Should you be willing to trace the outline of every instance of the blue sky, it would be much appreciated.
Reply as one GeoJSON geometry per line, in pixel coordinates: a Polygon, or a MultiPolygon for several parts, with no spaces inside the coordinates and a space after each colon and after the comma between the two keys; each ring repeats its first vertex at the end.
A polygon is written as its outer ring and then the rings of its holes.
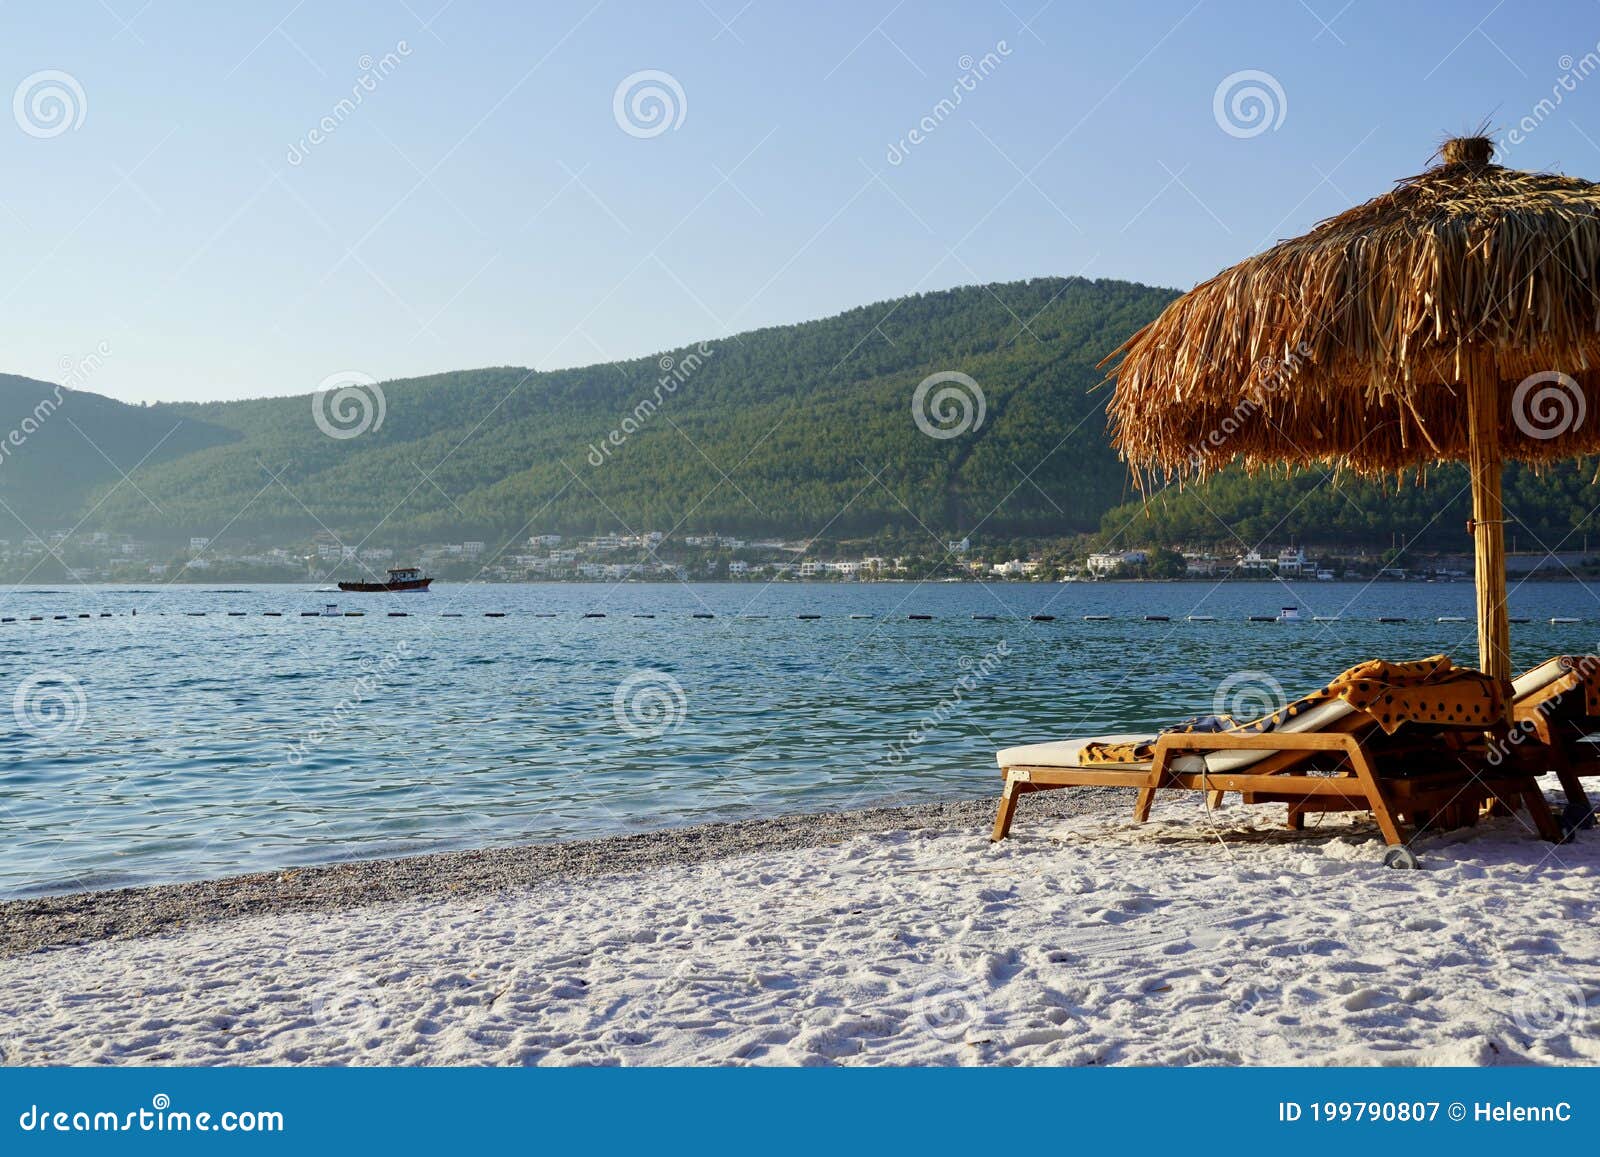
{"type": "Polygon", "coordinates": [[[354,369],[383,379],[480,365],[573,366],[650,353],[729,332],[808,319],[914,291],[1042,275],[1108,276],[1183,287],[1422,168],[1441,138],[1489,119],[1502,132],[1523,126],[1507,164],[1600,175],[1600,75],[1571,79],[1600,41],[1600,4],[1372,2],[987,3],[555,2],[532,5],[433,0],[213,5],[134,0],[36,5],[0,6],[0,95],[14,98],[0,124],[3,371],[59,380],[63,363],[104,352],[86,388],[126,400],[195,400],[309,392],[331,374],[354,369]],[[673,107],[670,127],[616,115],[622,81],[649,70],[673,107]],[[1242,86],[1265,94],[1270,125],[1251,120],[1248,94],[1235,114],[1226,97],[1242,86]],[[958,107],[938,109],[968,76],[958,107]]]}

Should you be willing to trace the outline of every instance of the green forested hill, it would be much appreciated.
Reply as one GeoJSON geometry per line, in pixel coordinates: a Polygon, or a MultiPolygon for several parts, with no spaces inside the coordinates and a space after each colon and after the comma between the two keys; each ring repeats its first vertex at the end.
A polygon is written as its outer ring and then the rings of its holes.
{"type": "MultiPolygon", "coordinates": [[[[993,514],[984,528],[1017,533],[1094,530],[1106,508],[1127,495],[1125,475],[1106,446],[1097,360],[1172,298],[1171,291],[1112,281],[1044,279],[918,295],[814,322],[756,331],[707,344],[710,353],[598,467],[591,452],[655,393],[663,371],[657,358],[546,373],[499,367],[381,383],[387,411],[380,427],[341,441],[319,431],[307,396],[202,405],[157,406],[134,412],[184,420],[228,436],[139,469],[137,486],[85,495],[85,508],[104,498],[86,525],[137,533],[212,534],[232,518],[234,532],[279,535],[327,528],[360,538],[382,522],[377,540],[509,535],[521,528],[578,532],[626,527],[787,534],[869,532],[891,525],[955,530],[993,514]],[[919,381],[941,370],[965,372],[981,385],[987,416],[975,431],[947,440],[929,438],[913,422],[911,400],[919,381]]],[[[669,352],[681,365],[691,348],[669,352]]]]}
{"type": "Polygon", "coordinates": [[[124,471],[136,471],[140,479],[151,476],[165,464],[241,437],[235,431],[157,406],[131,406],[94,394],[22,377],[0,374],[0,537],[15,537],[69,528],[93,509],[96,500],[118,484],[134,499],[138,494],[121,481],[124,471]]]}
{"type": "MultiPolygon", "coordinates": [[[[1409,478],[1402,486],[1333,475],[1325,469],[1300,471],[1291,475],[1249,478],[1234,470],[1218,476],[1199,487],[1169,487],[1147,501],[1132,501],[1108,510],[1101,527],[1106,539],[1119,545],[1154,543],[1201,543],[1235,546],[1295,540],[1342,546],[1413,546],[1430,550],[1470,553],[1472,543],[1464,528],[1472,510],[1466,471],[1458,465],[1430,470],[1421,486],[1409,478]]],[[[1528,467],[1514,464],[1506,469],[1504,497],[1509,519],[1508,545],[1521,550],[1576,550],[1585,545],[1584,534],[1600,534],[1600,488],[1593,484],[1594,463],[1570,462],[1537,474],[1528,467]]]]}
{"type": "MultiPolygon", "coordinates": [[[[132,406],[76,391],[0,460],[0,537],[72,527],[172,538],[220,533],[286,540],[329,528],[348,541],[402,544],[469,536],[499,543],[520,532],[643,529],[841,537],[895,530],[1001,538],[1102,531],[1129,543],[1231,543],[1286,539],[1386,545],[1393,533],[1444,549],[1462,548],[1465,511],[1460,471],[1438,470],[1427,489],[1381,487],[1309,473],[1286,479],[1223,475],[1197,490],[1167,491],[1143,508],[1107,443],[1098,360],[1175,296],[1172,291],[1116,281],[1038,279],[915,295],[813,322],[756,331],[711,342],[691,373],[696,347],[669,351],[679,379],[663,390],[660,357],[541,374],[506,366],[382,383],[383,423],[352,438],[332,438],[318,427],[310,396],[196,405],[132,406]],[[947,370],[969,375],[984,392],[983,424],[955,438],[929,438],[912,419],[912,396],[920,381],[947,370]],[[660,408],[633,421],[642,400],[660,397],[660,408]],[[599,453],[612,430],[628,430],[621,444],[599,453]]],[[[1574,464],[1540,476],[1513,470],[1507,499],[1529,534],[1551,543],[1587,527],[1600,497],[1587,468],[1574,464]]],[[[54,387],[0,376],[0,407],[13,430],[54,387]]]]}

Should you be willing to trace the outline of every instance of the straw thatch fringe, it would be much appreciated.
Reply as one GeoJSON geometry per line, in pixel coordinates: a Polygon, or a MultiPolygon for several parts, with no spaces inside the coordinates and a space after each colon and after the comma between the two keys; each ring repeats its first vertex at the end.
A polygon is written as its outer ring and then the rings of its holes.
{"type": "Polygon", "coordinates": [[[1470,138],[1445,144],[1442,163],[1374,199],[1230,268],[1180,298],[1109,357],[1116,389],[1108,411],[1114,444],[1133,467],[1182,476],[1208,473],[1236,460],[1252,469],[1278,462],[1327,461],[1371,476],[1467,455],[1462,369],[1472,351],[1484,351],[1503,385],[1501,439],[1505,456],[1538,463],[1600,451],[1600,186],[1580,179],[1511,170],[1488,163],[1489,141],[1470,138]]]}

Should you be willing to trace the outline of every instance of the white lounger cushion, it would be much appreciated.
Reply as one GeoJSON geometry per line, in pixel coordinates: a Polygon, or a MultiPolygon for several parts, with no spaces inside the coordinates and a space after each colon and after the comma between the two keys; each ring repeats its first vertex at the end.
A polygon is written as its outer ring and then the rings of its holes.
{"type": "MultiPolygon", "coordinates": [[[[1078,762],[1082,749],[1092,743],[1155,743],[1157,736],[1120,734],[1032,744],[1003,749],[996,754],[1000,769],[1021,766],[1071,768],[1088,767],[1127,770],[1150,770],[1151,761],[1116,764],[1099,763],[1084,765],[1078,762]]],[[[1237,770],[1255,763],[1274,753],[1269,750],[1235,749],[1208,753],[1179,755],[1172,762],[1172,771],[1188,774],[1204,772],[1218,773],[1237,770]]],[[[1282,732],[1307,732],[1321,730],[1352,713],[1354,709],[1343,700],[1335,699],[1317,705],[1277,728],[1282,732]]]]}
{"type": "Polygon", "coordinates": [[[1513,690],[1515,699],[1521,699],[1536,691],[1541,690],[1567,673],[1559,658],[1552,658],[1523,674],[1513,681],[1513,690]]]}

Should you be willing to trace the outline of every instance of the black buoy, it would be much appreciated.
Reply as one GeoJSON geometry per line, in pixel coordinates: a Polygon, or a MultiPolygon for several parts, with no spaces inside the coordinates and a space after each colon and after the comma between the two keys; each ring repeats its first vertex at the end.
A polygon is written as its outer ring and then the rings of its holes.
{"type": "Polygon", "coordinates": [[[365,612],[354,611],[352,612],[344,612],[344,617],[365,617],[365,612]]]}
{"type": "Polygon", "coordinates": [[[387,613],[387,617],[409,617],[409,612],[398,612],[392,611],[387,613]]]}
{"type": "Polygon", "coordinates": [[[282,617],[282,612],[268,611],[262,613],[264,617],[282,617]]]}
{"type": "Polygon", "coordinates": [[[1030,616],[1031,621],[1040,622],[1048,622],[1055,621],[1056,616],[1051,614],[1035,614],[1030,616]]]}
{"type": "Polygon", "coordinates": [[[797,614],[796,618],[800,620],[817,620],[821,618],[821,614],[811,613],[804,613],[800,614],[797,614]]]}
{"type": "Polygon", "coordinates": [[[300,613],[300,617],[320,617],[320,612],[310,612],[302,611],[300,613]]]}
{"type": "Polygon", "coordinates": [[[691,615],[696,619],[711,619],[715,617],[714,614],[707,612],[696,612],[691,615]]]}
{"type": "Polygon", "coordinates": [[[1145,622],[1170,622],[1170,616],[1166,615],[1154,615],[1148,614],[1142,617],[1145,622]]]}
{"type": "Polygon", "coordinates": [[[461,612],[444,612],[440,617],[457,617],[455,618],[463,617],[461,612]]]}
{"type": "Polygon", "coordinates": [[[485,612],[484,617],[499,618],[507,617],[505,612],[485,612]]]}
{"type": "Polygon", "coordinates": [[[935,617],[930,614],[912,614],[908,615],[908,620],[924,621],[931,620],[935,617]]]}
{"type": "Polygon", "coordinates": [[[654,619],[655,615],[652,613],[635,613],[633,617],[641,619],[654,619]]]}

